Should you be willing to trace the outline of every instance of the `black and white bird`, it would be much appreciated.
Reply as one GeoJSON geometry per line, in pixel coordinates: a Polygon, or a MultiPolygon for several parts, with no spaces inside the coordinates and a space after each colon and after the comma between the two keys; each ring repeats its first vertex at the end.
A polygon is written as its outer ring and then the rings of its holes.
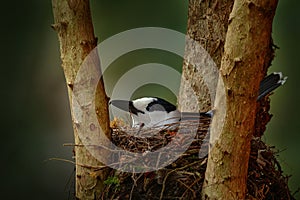
{"type": "Polygon", "coordinates": [[[155,127],[159,128],[165,125],[175,124],[184,118],[185,119],[189,118],[190,119],[197,119],[201,116],[211,117],[211,112],[203,113],[196,113],[180,112],[176,107],[176,106],[161,98],[157,97],[144,97],[132,101],[122,100],[112,100],[110,103],[121,110],[129,112],[131,117],[132,123],[132,127],[140,127],[151,128],[155,127]]]}
{"type": "MultiPolygon", "coordinates": [[[[110,104],[124,111],[129,112],[131,117],[132,123],[132,127],[146,127],[150,128],[155,127],[161,127],[165,125],[176,123],[184,119],[192,119],[202,117],[212,117],[212,111],[200,113],[196,113],[180,112],[176,107],[176,106],[161,98],[155,97],[144,97],[132,101],[122,100],[114,100],[110,101],[110,104]]],[[[263,79],[260,85],[259,94],[256,100],[259,100],[271,92],[278,87],[284,84],[287,78],[288,77],[283,77],[281,72],[274,72],[263,79]]]]}

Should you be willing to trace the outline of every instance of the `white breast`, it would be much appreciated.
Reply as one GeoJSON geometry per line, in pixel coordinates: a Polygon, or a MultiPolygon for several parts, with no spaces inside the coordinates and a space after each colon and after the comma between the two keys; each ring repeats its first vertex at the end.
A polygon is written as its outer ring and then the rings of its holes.
{"type": "Polygon", "coordinates": [[[154,127],[160,128],[165,125],[166,125],[178,122],[180,119],[180,112],[177,110],[176,110],[168,113],[164,111],[156,111],[148,112],[144,114],[142,113],[138,113],[138,115],[131,115],[132,119],[132,127],[139,127],[142,125],[149,128],[149,127],[156,128],[154,127]]]}

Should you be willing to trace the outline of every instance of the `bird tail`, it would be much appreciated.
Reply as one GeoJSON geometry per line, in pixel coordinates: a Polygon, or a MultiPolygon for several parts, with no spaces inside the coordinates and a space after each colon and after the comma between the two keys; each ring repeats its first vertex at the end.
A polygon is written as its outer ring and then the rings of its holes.
{"type": "Polygon", "coordinates": [[[286,82],[287,78],[288,77],[283,77],[282,73],[280,72],[273,72],[262,80],[260,84],[259,94],[257,98],[257,100],[259,100],[265,96],[267,95],[278,87],[282,85],[286,82]]]}
{"type": "MultiPolygon", "coordinates": [[[[281,72],[273,72],[262,80],[260,84],[259,93],[257,100],[259,100],[261,99],[265,96],[269,94],[274,90],[285,83],[287,79],[287,77],[283,77],[283,76],[281,72]]],[[[207,112],[199,112],[201,113],[193,112],[181,112],[181,119],[185,120],[189,120],[203,118],[210,118],[213,116],[214,112],[214,110],[211,110],[207,112]]]]}
{"type": "Polygon", "coordinates": [[[184,120],[190,120],[204,118],[212,118],[213,114],[213,110],[206,112],[199,112],[201,113],[193,112],[181,112],[181,119],[184,120]]]}

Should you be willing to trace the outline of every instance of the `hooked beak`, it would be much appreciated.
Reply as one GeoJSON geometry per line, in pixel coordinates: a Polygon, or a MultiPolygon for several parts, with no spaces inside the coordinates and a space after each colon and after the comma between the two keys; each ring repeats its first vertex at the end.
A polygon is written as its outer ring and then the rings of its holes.
{"type": "Polygon", "coordinates": [[[122,100],[111,100],[109,103],[109,104],[114,106],[124,111],[129,112],[131,111],[131,108],[133,104],[132,105],[132,101],[122,100]]]}

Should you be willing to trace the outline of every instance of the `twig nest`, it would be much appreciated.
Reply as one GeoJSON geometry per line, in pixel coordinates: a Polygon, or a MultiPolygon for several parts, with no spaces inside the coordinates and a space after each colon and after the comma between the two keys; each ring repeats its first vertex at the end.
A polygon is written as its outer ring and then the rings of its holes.
{"type": "MultiPolygon", "coordinates": [[[[118,183],[106,184],[105,192],[103,194],[103,199],[178,199],[201,199],[201,193],[207,162],[207,156],[199,157],[199,151],[208,150],[208,142],[204,140],[208,133],[209,121],[201,121],[202,125],[197,124],[197,128],[192,141],[185,152],[174,162],[156,171],[141,173],[130,173],[113,170],[109,176],[118,179],[118,183]]],[[[248,170],[247,193],[247,199],[294,199],[291,194],[288,188],[288,177],[284,176],[280,166],[275,156],[273,149],[269,147],[259,138],[254,138],[251,142],[251,151],[248,170]]],[[[144,153],[156,151],[167,146],[175,139],[179,141],[169,148],[176,148],[176,145],[184,145],[186,139],[185,135],[192,134],[190,130],[195,128],[194,122],[187,122],[181,125],[180,129],[170,130],[165,127],[158,129],[141,129],[128,127],[121,120],[115,120],[110,124],[113,130],[112,137],[113,143],[124,150],[132,152],[144,152],[144,153]],[[184,136],[178,140],[178,134],[184,136]]],[[[170,149],[166,149],[165,154],[171,154],[175,152],[170,149]]],[[[205,151],[201,154],[208,155],[205,151]]]]}

